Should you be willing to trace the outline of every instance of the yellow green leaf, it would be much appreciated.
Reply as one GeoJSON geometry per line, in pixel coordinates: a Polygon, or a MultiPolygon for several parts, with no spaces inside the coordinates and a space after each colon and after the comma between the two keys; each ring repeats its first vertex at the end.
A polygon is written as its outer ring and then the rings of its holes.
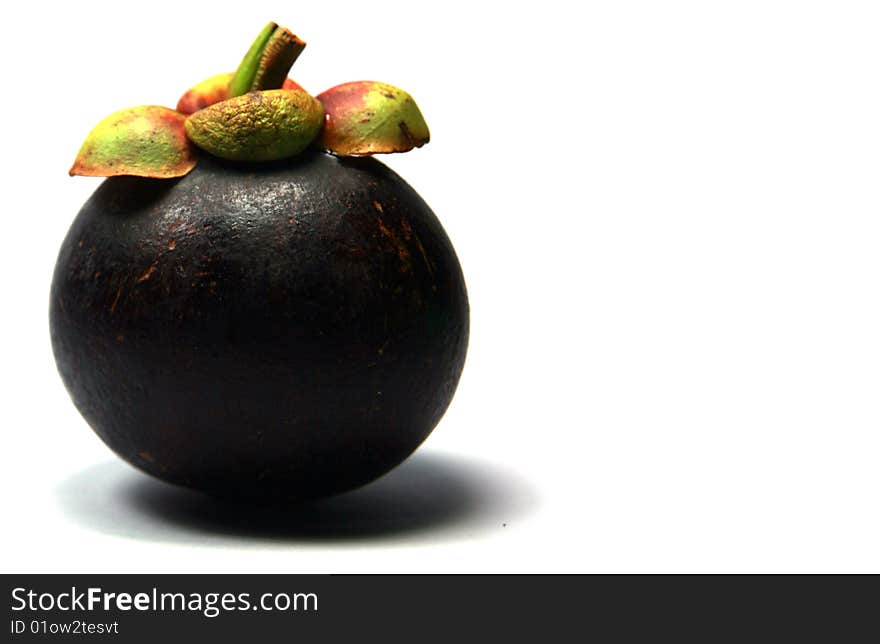
{"type": "Polygon", "coordinates": [[[382,153],[405,152],[425,144],[430,138],[428,127],[414,99],[402,89],[387,84],[374,81],[355,81],[336,86],[316,96],[324,108],[326,121],[321,135],[320,144],[326,149],[340,156],[358,156],[382,153]]]}
{"type": "Polygon", "coordinates": [[[171,178],[185,175],[196,165],[196,154],[185,134],[185,115],[164,107],[156,106],[139,106],[118,111],[104,119],[92,130],[83,144],[70,171],[70,175],[99,176],[127,175],[160,178],[171,178]]]}
{"type": "Polygon", "coordinates": [[[197,146],[214,155],[226,159],[244,161],[267,161],[293,156],[303,151],[317,136],[323,122],[323,111],[319,102],[303,90],[289,90],[280,89],[252,92],[217,103],[190,115],[186,121],[186,133],[197,146]]]}
{"type": "MultiPolygon", "coordinates": [[[[234,73],[226,73],[213,76],[195,85],[182,95],[177,104],[177,111],[188,115],[206,107],[230,98],[229,86],[234,73]]],[[[283,81],[282,89],[294,89],[303,90],[302,86],[290,78],[283,81]]]]}
{"type": "Polygon", "coordinates": [[[233,73],[225,73],[213,76],[195,85],[182,95],[177,104],[177,111],[183,114],[191,114],[206,107],[229,98],[229,86],[233,73]]]}

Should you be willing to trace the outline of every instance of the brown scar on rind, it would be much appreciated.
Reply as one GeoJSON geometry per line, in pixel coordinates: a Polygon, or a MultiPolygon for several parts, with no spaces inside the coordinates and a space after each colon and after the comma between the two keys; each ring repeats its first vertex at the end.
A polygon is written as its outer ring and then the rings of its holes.
{"type": "MultiPolygon", "coordinates": [[[[412,232],[427,269],[432,276],[434,275],[434,269],[429,259],[422,243],[418,234],[414,232],[412,232]]],[[[436,291],[436,285],[432,289],[436,291]]]]}
{"type": "Polygon", "coordinates": [[[116,308],[121,296],[122,289],[122,285],[120,285],[117,290],[115,297],[111,305],[110,310],[111,314],[115,313],[116,308]]]}
{"type": "Polygon", "coordinates": [[[158,260],[153,262],[147,270],[137,279],[136,283],[141,283],[151,278],[155,274],[157,267],[158,260]]]}
{"type": "Polygon", "coordinates": [[[399,259],[401,263],[401,270],[407,273],[411,268],[411,255],[406,245],[405,241],[400,238],[395,231],[387,227],[381,217],[377,217],[377,221],[381,232],[394,246],[399,259]]]}
{"type": "Polygon", "coordinates": [[[408,241],[411,237],[413,230],[411,225],[408,220],[402,217],[400,221],[401,227],[403,230],[405,239],[408,241]]]}

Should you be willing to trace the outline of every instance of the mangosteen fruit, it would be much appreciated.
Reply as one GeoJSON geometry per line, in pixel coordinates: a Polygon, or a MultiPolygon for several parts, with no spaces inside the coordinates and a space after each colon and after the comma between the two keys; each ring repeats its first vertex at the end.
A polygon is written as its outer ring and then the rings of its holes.
{"type": "Polygon", "coordinates": [[[398,88],[375,82],[346,83],[314,98],[286,77],[288,68],[305,43],[272,22],[257,39],[237,72],[214,77],[190,90],[175,110],[150,105],[115,113],[92,131],[70,172],[107,177],[78,213],[60,249],[51,288],[50,329],[58,369],[76,407],[102,440],[127,462],[165,481],[228,497],[308,499],[341,492],[367,483],[398,465],[427,438],[449,405],[462,372],[468,341],[468,298],[455,251],[436,216],[411,186],[370,154],[405,151],[427,142],[427,127],[410,96],[398,88]],[[273,70],[254,79],[253,69],[273,70]]]}

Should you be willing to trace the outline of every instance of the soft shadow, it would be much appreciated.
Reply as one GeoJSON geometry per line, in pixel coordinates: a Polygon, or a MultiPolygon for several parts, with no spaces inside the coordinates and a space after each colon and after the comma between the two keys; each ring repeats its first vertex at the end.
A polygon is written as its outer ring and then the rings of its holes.
{"type": "Polygon", "coordinates": [[[527,485],[511,473],[493,464],[428,452],[415,454],[402,465],[370,485],[336,497],[298,505],[253,506],[226,502],[152,479],[117,460],[93,466],[65,480],[56,491],[62,510],[75,522],[98,531],[136,539],[177,542],[235,541],[312,542],[402,539],[433,539],[442,533],[446,537],[502,528],[534,506],[535,496],[527,485]]]}
{"type": "Polygon", "coordinates": [[[108,212],[117,217],[130,217],[143,210],[151,207],[162,199],[181,178],[161,179],[132,176],[116,176],[108,178],[99,186],[90,199],[98,205],[99,210],[108,212]]]}

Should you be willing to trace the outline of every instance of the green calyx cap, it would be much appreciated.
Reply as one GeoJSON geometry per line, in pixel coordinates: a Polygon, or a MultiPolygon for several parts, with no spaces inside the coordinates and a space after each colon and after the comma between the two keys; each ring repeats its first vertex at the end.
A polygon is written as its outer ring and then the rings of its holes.
{"type": "Polygon", "coordinates": [[[299,154],[313,141],[320,131],[323,121],[323,109],[317,100],[304,91],[279,89],[253,92],[218,103],[190,115],[185,124],[187,135],[198,147],[218,157],[239,161],[264,161],[281,159],[299,154]]]}
{"type": "Polygon", "coordinates": [[[174,178],[187,174],[196,164],[195,153],[185,133],[185,116],[167,108],[158,106],[140,106],[119,111],[104,119],[92,130],[83,144],[70,171],[70,175],[103,176],[127,175],[160,178],[174,178]]]}
{"type": "Polygon", "coordinates": [[[325,149],[342,156],[358,156],[382,153],[405,152],[425,144],[430,138],[428,127],[416,103],[408,93],[394,86],[374,81],[355,81],[336,86],[318,95],[326,114],[326,121],[320,142],[325,149]]]}
{"type": "Polygon", "coordinates": [[[429,129],[414,99],[400,88],[371,80],[340,84],[314,98],[286,75],[307,44],[285,28],[271,21],[259,34],[234,73],[217,74],[191,87],[178,101],[176,110],[158,106],[141,106],[116,112],[99,123],[88,135],[70,171],[71,175],[102,176],[128,175],[158,178],[182,177],[192,170],[198,159],[198,149],[225,159],[254,162],[281,159],[299,154],[313,143],[338,156],[357,156],[407,151],[429,142],[429,129]]]}

